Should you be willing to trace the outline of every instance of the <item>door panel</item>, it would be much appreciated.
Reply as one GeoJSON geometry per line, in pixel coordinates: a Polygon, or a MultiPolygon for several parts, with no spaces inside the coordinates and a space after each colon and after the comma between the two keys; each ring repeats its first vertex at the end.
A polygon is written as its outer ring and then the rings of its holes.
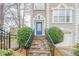
{"type": "Polygon", "coordinates": [[[36,35],[42,35],[42,22],[36,22],[36,35]]]}

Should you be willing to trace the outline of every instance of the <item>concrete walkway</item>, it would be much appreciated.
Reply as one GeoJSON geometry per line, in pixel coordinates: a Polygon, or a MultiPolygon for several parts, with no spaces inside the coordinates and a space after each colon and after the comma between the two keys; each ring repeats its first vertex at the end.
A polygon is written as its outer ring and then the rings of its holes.
{"type": "Polygon", "coordinates": [[[11,39],[11,48],[17,48],[18,47],[18,43],[17,43],[16,39],[11,39]]]}

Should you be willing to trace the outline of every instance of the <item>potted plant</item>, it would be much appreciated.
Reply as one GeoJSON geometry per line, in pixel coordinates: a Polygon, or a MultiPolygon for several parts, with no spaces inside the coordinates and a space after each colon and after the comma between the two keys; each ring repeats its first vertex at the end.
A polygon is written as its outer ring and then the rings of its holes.
{"type": "MultiPolygon", "coordinates": [[[[53,41],[54,44],[57,44],[63,41],[64,39],[64,34],[62,30],[56,27],[53,27],[48,29],[48,33],[53,41]]],[[[49,48],[51,49],[51,52],[53,52],[52,55],[54,52],[53,53],[54,50],[53,49],[56,47],[49,48]]]]}
{"type": "Polygon", "coordinates": [[[28,47],[29,45],[26,46],[26,43],[29,38],[30,34],[31,36],[32,30],[32,29],[28,27],[23,27],[18,29],[16,37],[17,37],[17,41],[21,49],[21,52],[22,50],[25,54],[25,51],[27,56],[28,52],[27,54],[28,51],[28,47]]]}

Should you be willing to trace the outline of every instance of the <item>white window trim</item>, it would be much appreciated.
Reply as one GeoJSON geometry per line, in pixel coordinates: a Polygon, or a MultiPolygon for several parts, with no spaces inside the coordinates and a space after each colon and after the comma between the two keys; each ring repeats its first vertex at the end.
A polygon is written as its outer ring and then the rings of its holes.
{"type": "MultiPolygon", "coordinates": [[[[40,8],[41,9],[35,8],[35,3],[33,4],[33,9],[36,10],[45,10],[45,3],[43,3],[44,5],[42,9],[40,8]]],[[[36,4],[40,4],[38,3],[36,3],[36,4]]]]}
{"type": "MultiPolygon", "coordinates": [[[[54,22],[54,19],[53,12],[52,13],[52,22],[55,23],[72,23],[72,12],[74,8],[70,7],[68,7],[64,4],[59,4],[56,8],[52,8],[52,11],[54,11],[55,10],[63,10],[61,9],[67,10],[71,10],[70,13],[70,22],[58,22],[54,22]],[[66,8],[61,8],[61,6],[62,5],[66,8]]],[[[58,19],[59,21],[59,16],[58,19]]],[[[66,21],[66,19],[64,20],[66,21]]],[[[65,14],[66,14],[66,13],[65,12],[65,14]]]]}
{"type": "MultiPolygon", "coordinates": [[[[70,10],[70,17],[69,22],[66,22],[66,15],[65,18],[65,22],[60,22],[59,20],[59,16],[57,16],[58,18],[58,22],[56,22],[54,21],[54,17],[53,14],[55,13],[52,14],[53,18],[52,17],[53,23],[73,23],[72,22],[72,10],[71,9],[64,9],[65,11],[65,16],[67,11],[68,10],[70,10]]],[[[60,9],[55,9],[52,11],[57,10],[62,10],[60,9]]],[[[59,12],[58,11],[58,13],[59,13],[59,12]]]]}

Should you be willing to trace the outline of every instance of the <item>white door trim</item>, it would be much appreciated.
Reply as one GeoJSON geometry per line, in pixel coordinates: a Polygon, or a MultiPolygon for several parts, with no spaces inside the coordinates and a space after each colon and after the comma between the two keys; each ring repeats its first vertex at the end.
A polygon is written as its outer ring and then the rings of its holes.
{"type": "Polygon", "coordinates": [[[45,27],[44,20],[35,20],[34,23],[35,27],[34,25],[35,29],[34,27],[34,32],[35,36],[39,36],[36,34],[36,22],[42,22],[42,35],[38,35],[41,36],[45,35],[45,27]]]}
{"type": "Polygon", "coordinates": [[[43,31],[42,36],[45,35],[45,17],[41,14],[37,14],[33,19],[32,23],[33,21],[33,26],[35,37],[36,35],[36,22],[42,22],[42,28],[43,26],[42,31],[43,29],[42,33],[43,31]]]}

